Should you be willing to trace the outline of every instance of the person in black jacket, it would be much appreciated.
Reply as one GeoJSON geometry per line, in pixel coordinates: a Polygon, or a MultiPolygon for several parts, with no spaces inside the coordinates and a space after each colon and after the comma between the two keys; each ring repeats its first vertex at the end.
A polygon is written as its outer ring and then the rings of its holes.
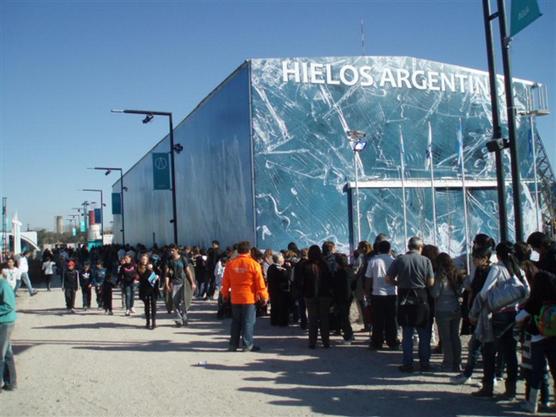
{"type": "Polygon", "coordinates": [[[537,412],[540,391],[547,360],[554,382],[556,382],[556,336],[541,334],[536,318],[540,315],[543,308],[555,308],[556,304],[556,275],[546,271],[542,270],[536,274],[532,284],[530,296],[524,307],[516,317],[516,322],[524,322],[529,319],[529,324],[527,330],[532,335],[531,346],[531,360],[532,370],[528,381],[530,389],[528,401],[526,401],[523,407],[525,410],[534,414],[537,412]]]}
{"type": "Polygon", "coordinates": [[[79,283],[82,291],[82,295],[83,309],[85,311],[90,308],[91,304],[93,278],[91,268],[89,262],[85,262],[81,271],[79,275],[79,283]]]}
{"type": "Polygon", "coordinates": [[[146,321],[146,325],[145,327],[152,330],[156,327],[156,304],[158,297],[158,293],[159,289],[158,285],[159,277],[155,272],[147,254],[142,254],[137,270],[139,278],[139,296],[144,303],[146,321]]]}
{"type": "Polygon", "coordinates": [[[336,260],[338,267],[334,275],[334,298],[338,314],[339,324],[343,332],[344,344],[351,344],[354,338],[349,316],[350,308],[352,302],[356,284],[356,279],[355,274],[349,263],[347,256],[343,254],[336,254],[336,260]]]}
{"type": "Polygon", "coordinates": [[[267,274],[268,287],[270,298],[271,308],[270,319],[271,325],[282,326],[287,326],[289,321],[289,285],[290,269],[284,266],[284,257],[282,253],[276,253],[272,255],[273,260],[273,264],[268,267],[267,274]]]}
{"type": "Polygon", "coordinates": [[[123,291],[125,300],[126,316],[130,316],[131,313],[135,313],[134,307],[134,283],[137,279],[137,273],[136,266],[133,262],[131,256],[125,255],[122,260],[122,264],[120,268],[119,275],[119,279],[123,287],[123,291]]]}
{"type": "Polygon", "coordinates": [[[330,347],[329,331],[329,310],[332,297],[332,276],[326,263],[323,259],[321,250],[318,246],[314,245],[309,248],[308,255],[308,260],[300,266],[299,275],[300,284],[307,308],[308,314],[309,340],[309,348],[314,349],[316,345],[319,327],[322,342],[325,349],[330,347]]]}
{"type": "Polygon", "coordinates": [[[63,286],[66,304],[66,308],[68,312],[75,313],[74,306],[75,308],[75,296],[78,289],[79,281],[79,273],[76,269],[76,264],[74,260],[70,260],[67,265],[67,268],[64,273],[63,280],[63,286]]]}

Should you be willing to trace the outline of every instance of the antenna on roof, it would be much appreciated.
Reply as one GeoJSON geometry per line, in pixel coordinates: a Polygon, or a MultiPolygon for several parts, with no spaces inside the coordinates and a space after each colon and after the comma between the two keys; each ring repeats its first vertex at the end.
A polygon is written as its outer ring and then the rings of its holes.
{"type": "Polygon", "coordinates": [[[365,46],[365,36],[364,25],[364,21],[362,18],[360,22],[361,41],[362,55],[364,56],[366,55],[365,46]]]}

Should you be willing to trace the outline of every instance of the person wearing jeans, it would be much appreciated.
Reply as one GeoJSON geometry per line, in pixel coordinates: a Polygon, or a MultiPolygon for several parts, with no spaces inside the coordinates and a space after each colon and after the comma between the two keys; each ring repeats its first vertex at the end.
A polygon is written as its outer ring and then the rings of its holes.
{"type": "Polygon", "coordinates": [[[423,239],[413,236],[408,243],[409,252],[398,257],[389,267],[384,282],[398,286],[398,304],[399,320],[403,330],[402,346],[403,350],[403,363],[399,368],[401,372],[413,372],[413,336],[416,329],[419,336],[419,346],[420,370],[424,372],[430,371],[430,344],[432,328],[432,323],[429,316],[430,312],[426,288],[434,285],[434,276],[431,260],[421,255],[424,245],[423,239]]]}
{"type": "Polygon", "coordinates": [[[16,310],[15,293],[6,279],[0,277],[0,392],[3,390],[14,390],[17,386],[17,382],[15,365],[11,342],[10,340],[16,320],[16,310]]]}
{"type": "Polygon", "coordinates": [[[239,347],[239,339],[242,335],[244,351],[257,351],[261,349],[254,344],[253,336],[256,319],[256,302],[266,304],[269,297],[260,264],[250,256],[250,242],[245,241],[238,244],[238,256],[228,261],[224,272],[221,294],[223,300],[229,299],[231,290],[232,318],[229,351],[236,351],[239,347]]]}
{"type": "Polygon", "coordinates": [[[30,251],[25,251],[18,261],[18,268],[21,273],[20,279],[17,279],[15,293],[20,287],[22,280],[25,284],[30,296],[33,296],[37,294],[37,290],[35,290],[32,286],[28,273],[29,272],[28,259],[31,253],[30,251]]]}
{"type": "Polygon", "coordinates": [[[181,255],[178,247],[173,244],[170,248],[170,259],[168,262],[165,281],[165,292],[171,295],[171,303],[175,311],[176,316],[175,325],[179,327],[188,325],[187,310],[193,291],[196,289],[193,277],[188,266],[189,264],[187,258],[181,255]]]}

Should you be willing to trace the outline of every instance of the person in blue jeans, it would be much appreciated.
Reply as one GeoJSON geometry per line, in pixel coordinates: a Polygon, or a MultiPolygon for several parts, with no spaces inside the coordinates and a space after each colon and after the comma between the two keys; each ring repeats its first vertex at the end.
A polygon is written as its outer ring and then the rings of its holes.
{"type": "Polygon", "coordinates": [[[14,390],[17,386],[16,371],[12,347],[10,339],[15,325],[16,317],[16,309],[15,294],[7,280],[0,277],[0,392],[3,390],[14,390]]]}
{"type": "Polygon", "coordinates": [[[431,350],[430,346],[432,327],[430,316],[430,308],[428,304],[427,288],[434,286],[434,275],[431,260],[421,255],[424,245],[423,239],[413,236],[408,243],[409,252],[396,258],[388,269],[385,282],[398,287],[398,317],[399,323],[402,327],[402,333],[403,363],[399,368],[401,372],[414,372],[413,357],[413,336],[416,331],[419,337],[419,348],[420,370],[425,373],[431,370],[430,363],[431,350]]]}

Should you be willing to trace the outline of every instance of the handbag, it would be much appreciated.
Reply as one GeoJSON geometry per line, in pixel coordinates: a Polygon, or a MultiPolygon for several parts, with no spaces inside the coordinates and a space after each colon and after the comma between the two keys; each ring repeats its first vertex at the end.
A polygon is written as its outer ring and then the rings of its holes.
{"type": "Polygon", "coordinates": [[[489,291],[487,295],[487,306],[490,311],[493,312],[497,311],[505,307],[511,306],[519,303],[527,298],[529,294],[529,287],[514,274],[505,279],[502,283],[498,284],[489,291]]]}

